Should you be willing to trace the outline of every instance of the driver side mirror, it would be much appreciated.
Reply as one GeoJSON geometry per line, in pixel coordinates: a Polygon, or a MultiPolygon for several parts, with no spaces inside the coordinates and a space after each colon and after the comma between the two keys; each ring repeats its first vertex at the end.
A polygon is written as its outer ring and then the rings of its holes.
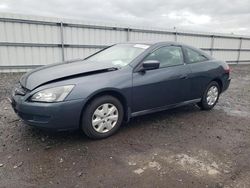
{"type": "Polygon", "coordinates": [[[160,67],[160,62],[156,60],[147,60],[142,63],[142,68],[141,66],[140,71],[152,70],[157,69],[160,67]]]}

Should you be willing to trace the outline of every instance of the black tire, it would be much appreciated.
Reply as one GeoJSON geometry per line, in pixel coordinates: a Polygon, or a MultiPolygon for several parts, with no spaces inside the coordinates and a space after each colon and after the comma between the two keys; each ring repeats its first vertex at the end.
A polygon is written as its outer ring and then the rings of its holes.
{"type": "Polygon", "coordinates": [[[215,81],[213,81],[209,83],[206,89],[203,94],[201,101],[198,103],[196,104],[203,110],[210,110],[215,106],[218,101],[220,94],[220,89],[221,91],[219,84],[215,81]],[[218,96],[215,102],[211,105],[208,104],[207,98],[208,92],[211,87],[215,87],[213,86],[217,87],[218,91],[218,96]]]}
{"type": "Polygon", "coordinates": [[[106,138],[112,135],[118,130],[121,125],[123,120],[124,112],[123,107],[120,101],[116,98],[112,96],[108,95],[104,95],[94,99],[94,100],[89,103],[83,113],[81,124],[81,128],[86,135],[90,138],[95,139],[99,139],[106,138]],[[94,128],[92,125],[92,117],[96,109],[105,103],[108,103],[113,105],[117,108],[118,112],[118,119],[113,128],[107,132],[103,133],[101,133],[94,129],[94,128]]]}

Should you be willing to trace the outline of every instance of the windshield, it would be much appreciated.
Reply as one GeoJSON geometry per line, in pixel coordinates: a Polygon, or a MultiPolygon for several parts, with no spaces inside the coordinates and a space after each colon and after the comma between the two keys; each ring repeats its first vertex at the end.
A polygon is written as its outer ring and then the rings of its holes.
{"type": "Polygon", "coordinates": [[[102,51],[88,58],[87,59],[87,60],[97,62],[107,62],[112,64],[113,65],[122,67],[127,65],[135,58],[140,54],[146,50],[149,46],[148,45],[140,44],[117,44],[102,51]]]}

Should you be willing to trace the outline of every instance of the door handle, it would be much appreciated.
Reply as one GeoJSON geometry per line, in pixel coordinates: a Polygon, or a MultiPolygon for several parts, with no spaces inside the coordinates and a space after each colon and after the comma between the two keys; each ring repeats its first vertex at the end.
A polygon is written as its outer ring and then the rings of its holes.
{"type": "Polygon", "coordinates": [[[178,78],[183,79],[187,79],[188,77],[188,75],[182,75],[178,78]]]}

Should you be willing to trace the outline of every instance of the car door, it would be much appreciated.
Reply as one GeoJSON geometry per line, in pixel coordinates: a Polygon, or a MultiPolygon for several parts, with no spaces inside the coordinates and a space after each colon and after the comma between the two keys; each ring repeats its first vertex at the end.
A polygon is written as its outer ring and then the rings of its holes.
{"type": "Polygon", "coordinates": [[[160,67],[154,70],[150,70],[143,72],[138,71],[133,73],[132,107],[132,112],[137,112],[142,111],[173,104],[179,103],[187,100],[188,96],[187,94],[190,92],[190,80],[187,78],[191,71],[185,66],[182,50],[180,46],[174,46],[164,46],[157,49],[150,53],[143,61],[152,60],[156,60],[160,62],[160,67]]]}
{"type": "Polygon", "coordinates": [[[211,63],[207,62],[209,61],[209,58],[201,52],[197,51],[194,49],[188,47],[184,47],[184,54],[186,58],[187,65],[190,69],[191,70],[191,74],[189,75],[191,92],[191,99],[196,99],[201,98],[202,95],[207,85],[211,80],[211,78],[210,73],[213,68],[211,63]]]}

